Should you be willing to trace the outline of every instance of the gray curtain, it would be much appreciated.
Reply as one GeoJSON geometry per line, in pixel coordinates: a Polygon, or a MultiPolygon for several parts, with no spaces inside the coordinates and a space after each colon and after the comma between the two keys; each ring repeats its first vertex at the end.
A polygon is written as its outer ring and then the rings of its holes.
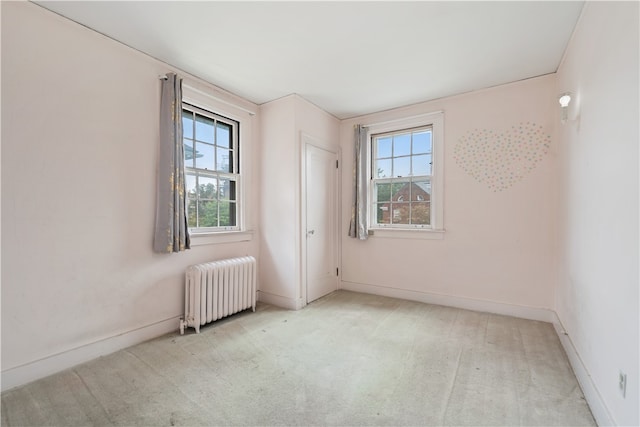
{"type": "Polygon", "coordinates": [[[353,238],[357,238],[365,241],[368,237],[367,225],[366,221],[367,215],[367,129],[360,125],[354,125],[354,156],[353,179],[353,198],[351,218],[349,230],[349,236],[353,238]]]}
{"type": "Polygon", "coordinates": [[[154,240],[154,252],[169,253],[182,251],[190,248],[190,240],[188,232],[185,203],[184,148],[182,126],[182,80],[173,73],[169,73],[162,81],[162,87],[160,117],[160,142],[158,172],[156,218],[154,240]]]}

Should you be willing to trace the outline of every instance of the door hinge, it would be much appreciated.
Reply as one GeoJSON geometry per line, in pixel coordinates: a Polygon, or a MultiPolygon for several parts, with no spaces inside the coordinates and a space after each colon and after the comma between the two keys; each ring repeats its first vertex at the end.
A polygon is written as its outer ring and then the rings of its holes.
{"type": "Polygon", "coordinates": [[[336,276],[339,276],[339,270],[340,269],[336,268],[336,276]]]}
{"type": "Polygon", "coordinates": [[[336,160],[336,168],[339,168],[339,162],[340,161],[336,160]]]}

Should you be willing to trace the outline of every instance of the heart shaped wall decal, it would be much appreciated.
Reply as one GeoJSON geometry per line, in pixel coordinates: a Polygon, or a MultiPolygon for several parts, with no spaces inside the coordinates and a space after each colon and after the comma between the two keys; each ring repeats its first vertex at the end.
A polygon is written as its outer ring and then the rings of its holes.
{"type": "Polygon", "coordinates": [[[476,129],[467,133],[459,139],[454,149],[454,159],[460,167],[478,182],[482,183],[495,192],[502,191],[509,188],[531,172],[547,153],[550,145],[551,137],[543,131],[543,127],[531,122],[523,122],[511,127],[508,131],[500,132],[489,129],[476,129]]]}

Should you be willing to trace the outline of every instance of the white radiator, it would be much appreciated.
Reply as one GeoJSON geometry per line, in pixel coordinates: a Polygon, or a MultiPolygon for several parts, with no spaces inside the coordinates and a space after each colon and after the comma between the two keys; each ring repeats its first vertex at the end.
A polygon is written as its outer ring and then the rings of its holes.
{"type": "Polygon", "coordinates": [[[186,271],[185,292],[185,313],[184,318],[180,320],[180,333],[183,334],[185,327],[194,327],[198,334],[201,325],[211,322],[232,314],[251,308],[255,311],[256,301],[256,261],[254,257],[246,256],[189,266],[186,271]]]}

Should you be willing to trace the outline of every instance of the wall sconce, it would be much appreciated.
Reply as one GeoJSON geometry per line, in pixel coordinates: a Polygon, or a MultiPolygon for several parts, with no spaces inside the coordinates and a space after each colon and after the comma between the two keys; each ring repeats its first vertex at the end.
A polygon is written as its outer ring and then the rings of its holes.
{"type": "Polygon", "coordinates": [[[564,125],[568,119],[568,108],[571,101],[571,93],[568,92],[561,94],[558,99],[558,101],[561,107],[561,121],[564,125]]]}

